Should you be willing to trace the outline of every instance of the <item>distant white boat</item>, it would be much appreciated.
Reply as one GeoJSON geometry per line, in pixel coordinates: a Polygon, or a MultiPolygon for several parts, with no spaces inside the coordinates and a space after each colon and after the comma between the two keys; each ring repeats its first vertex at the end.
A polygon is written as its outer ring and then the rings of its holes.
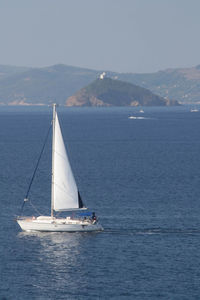
{"type": "Polygon", "coordinates": [[[141,108],[139,112],[141,113],[144,113],[144,110],[142,109],[141,108]]]}
{"type": "Polygon", "coordinates": [[[143,117],[132,116],[127,117],[130,119],[145,119],[147,118],[143,117]]]}
{"type": "MultiPolygon", "coordinates": [[[[17,222],[22,230],[29,231],[71,232],[78,231],[99,231],[103,230],[102,226],[99,223],[94,213],[87,212],[84,206],[77,187],[71,168],[66,151],[62,135],[56,110],[56,103],[53,106],[53,114],[52,127],[53,131],[52,138],[52,170],[51,193],[51,216],[44,216],[18,217],[17,222]],[[54,215],[54,212],[72,211],[72,212],[80,210],[78,217],[73,217],[69,216],[65,217],[59,217],[54,215]]],[[[30,189],[30,185],[27,194],[24,200],[23,205],[29,200],[28,195],[30,189]]],[[[33,177],[31,181],[32,182],[34,177],[33,177]]]]}
{"type": "Polygon", "coordinates": [[[195,108],[193,109],[191,109],[190,112],[198,112],[199,110],[195,108]]]}

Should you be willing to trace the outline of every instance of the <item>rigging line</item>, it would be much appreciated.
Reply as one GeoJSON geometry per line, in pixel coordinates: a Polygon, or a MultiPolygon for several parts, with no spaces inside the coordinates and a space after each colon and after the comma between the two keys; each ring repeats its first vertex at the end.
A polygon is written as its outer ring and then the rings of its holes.
{"type": "Polygon", "coordinates": [[[42,215],[40,211],[33,205],[31,201],[29,201],[30,204],[36,212],[40,215],[42,215]]]}
{"type": "Polygon", "coordinates": [[[49,128],[46,136],[44,142],[43,146],[38,159],[37,163],[35,168],[31,179],[29,184],[27,192],[22,205],[21,211],[23,212],[23,208],[25,203],[26,202],[28,201],[28,197],[33,181],[35,177],[36,172],[38,168],[39,164],[41,158],[46,144],[49,134],[50,130],[52,126],[52,122],[49,128]]]}

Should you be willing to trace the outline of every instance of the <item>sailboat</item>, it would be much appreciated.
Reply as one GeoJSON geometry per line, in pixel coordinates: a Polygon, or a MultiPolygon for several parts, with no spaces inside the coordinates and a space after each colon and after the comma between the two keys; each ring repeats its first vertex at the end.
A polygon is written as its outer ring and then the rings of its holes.
{"type": "MultiPolygon", "coordinates": [[[[17,222],[23,231],[36,231],[59,232],[94,231],[100,231],[104,229],[99,222],[94,212],[92,213],[88,212],[85,208],[76,184],[70,164],[65,147],[60,126],[56,109],[56,104],[53,104],[52,136],[52,167],[51,190],[51,215],[47,216],[41,216],[43,215],[27,217],[23,216],[17,217],[17,222]],[[54,215],[61,212],[71,212],[72,216],[60,217],[54,215]],[[79,211],[79,216],[74,215],[74,211],[79,211]]],[[[29,200],[26,196],[23,205],[29,200]]]]}

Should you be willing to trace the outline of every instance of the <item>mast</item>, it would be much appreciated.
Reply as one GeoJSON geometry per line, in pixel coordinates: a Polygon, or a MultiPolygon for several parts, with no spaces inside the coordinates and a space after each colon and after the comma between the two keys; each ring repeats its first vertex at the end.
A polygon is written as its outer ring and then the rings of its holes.
{"type": "Polygon", "coordinates": [[[53,111],[52,128],[52,173],[51,190],[51,217],[53,217],[54,205],[54,160],[55,144],[55,125],[56,109],[56,105],[54,102],[53,107],[53,111]]]}

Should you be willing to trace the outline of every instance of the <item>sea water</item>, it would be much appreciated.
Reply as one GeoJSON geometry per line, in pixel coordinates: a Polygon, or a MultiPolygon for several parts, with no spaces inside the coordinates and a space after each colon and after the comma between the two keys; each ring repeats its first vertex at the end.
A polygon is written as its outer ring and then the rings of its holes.
{"type": "MultiPolygon", "coordinates": [[[[83,200],[91,210],[96,212],[105,231],[99,233],[22,233],[14,218],[21,213],[21,207],[51,121],[51,108],[43,107],[1,107],[0,112],[0,299],[84,299],[196,299],[200,299],[200,112],[191,113],[189,107],[165,108],[145,108],[142,117],[138,108],[57,108],[65,142],[75,177],[83,200]],[[129,120],[130,115],[137,117],[129,120]]],[[[25,203],[24,214],[36,214],[35,208],[42,214],[50,214],[51,141],[49,138],[30,193],[31,202],[25,203]]]]}

